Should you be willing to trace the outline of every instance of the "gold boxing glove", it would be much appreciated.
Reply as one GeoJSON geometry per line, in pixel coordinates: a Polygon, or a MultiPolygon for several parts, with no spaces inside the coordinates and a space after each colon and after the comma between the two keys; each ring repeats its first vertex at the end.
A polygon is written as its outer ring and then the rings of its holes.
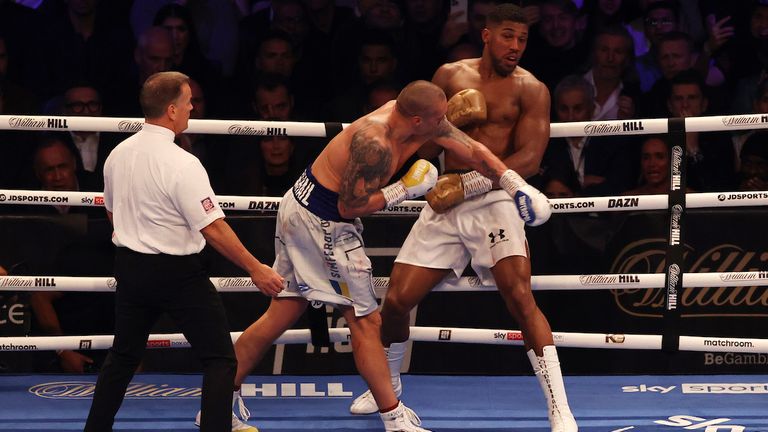
{"type": "Polygon", "coordinates": [[[486,101],[483,94],[479,91],[475,89],[464,89],[453,95],[448,101],[448,106],[445,118],[458,128],[471,124],[485,122],[487,118],[487,112],[486,101]]]}
{"type": "Polygon", "coordinates": [[[459,174],[445,174],[438,177],[437,182],[433,189],[425,196],[430,207],[437,213],[443,213],[468,199],[481,195],[491,190],[493,185],[491,181],[476,171],[459,174]]]}
{"type": "Polygon", "coordinates": [[[464,190],[461,178],[459,174],[445,174],[438,177],[437,182],[431,191],[426,194],[426,199],[431,208],[437,213],[443,213],[455,206],[461,203],[465,200],[464,190]]]}

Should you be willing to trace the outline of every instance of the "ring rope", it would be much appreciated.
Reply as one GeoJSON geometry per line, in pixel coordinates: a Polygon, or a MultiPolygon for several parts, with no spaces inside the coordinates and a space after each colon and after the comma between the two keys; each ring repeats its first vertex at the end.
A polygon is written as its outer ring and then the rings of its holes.
{"type": "MultiPolygon", "coordinates": [[[[581,213],[650,210],[668,210],[668,195],[658,194],[656,195],[638,195],[549,199],[553,213],[581,213]]],[[[0,189],[0,204],[13,205],[59,205],[104,207],[103,192],[44,191],[0,189]]],[[[686,193],[686,208],[701,208],[763,206],[768,205],[768,191],[686,193]]],[[[216,197],[221,207],[226,210],[273,212],[278,210],[282,197],[220,195],[216,197]]],[[[418,214],[425,205],[425,201],[408,200],[398,205],[377,212],[374,214],[403,215],[418,214]]]]}
{"type": "MultiPolygon", "coordinates": [[[[665,288],[665,273],[654,274],[599,274],[577,275],[540,275],[531,277],[532,290],[597,290],[620,289],[648,289],[665,288]]],[[[0,292],[9,291],[115,292],[116,282],[112,277],[29,276],[0,276],[0,292]]],[[[748,271],[744,272],[683,273],[684,287],[693,288],[715,287],[768,286],[768,271],[748,271]]],[[[450,292],[479,291],[494,291],[498,289],[494,286],[483,285],[479,277],[464,277],[442,282],[431,291],[450,292]]],[[[254,292],[259,290],[248,277],[210,277],[211,282],[221,292],[254,292]]],[[[382,298],[389,285],[390,277],[373,277],[373,284],[378,298],[382,298]]]]}
{"type": "MultiPolygon", "coordinates": [[[[731,116],[716,116],[680,119],[644,119],[621,121],[587,122],[552,124],[550,137],[614,135],[635,135],[669,133],[671,123],[683,123],[683,131],[696,132],[764,128],[768,127],[768,116],[759,113],[731,116]]],[[[201,133],[268,136],[275,135],[325,137],[338,128],[339,123],[267,122],[211,120],[192,120],[186,133],[201,133]]],[[[89,117],[0,116],[0,129],[136,132],[142,128],[143,119],[96,118],[89,117]],[[102,126],[110,128],[103,131],[102,126]]],[[[572,210],[576,212],[669,209],[669,195],[655,196],[582,198],[552,201],[554,210],[572,210]]],[[[617,347],[631,349],[662,349],[663,336],[647,335],[555,333],[553,335],[558,346],[601,347],[617,347]],[[575,345],[569,345],[568,335],[572,335],[571,340],[575,345]]],[[[520,332],[476,329],[413,328],[412,340],[447,341],[473,343],[507,343],[522,344],[520,332]]],[[[677,349],[687,351],[768,352],[768,340],[679,336],[675,336],[677,349]]],[[[698,201],[699,206],[708,207],[751,205],[764,205],[768,195],[764,192],[746,193],[728,192],[704,194],[698,201]]],[[[664,287],[666,274],[654,275],[603,275],[555,276],[572,280],[578,278],[580,285],[577,289],[584,289],[584,281],[595,281],[587,289],[600,289],[603,282],[608,284],[605,288],[615,289],[618,283],[610,277],[628,277],[626,286],[618,284],[620,288],[637,288],[641,276],[661,278],[660,287],[664,287]]],[[[758,280],[765,278],[765,272],[735,272],[724,273],[686,274],[682,282],[687,286],[692,286],[691,281],[700,275],[710,280],[719,275],[732,275],[705,286],[738,286],[737,280],[725,280],[735,274],[745,278],[738,282],[754,286],[758,280]]],[[[24,342],[53,338],[0,338],[0,350],[14,350],[13,346],[21,346],[20,350],[31,350],[24,342]]],[[[92,194],[91,200],[80,198],[82,205],[103,205],[103,196],[92,194]]],[[[331,329],[335,341],[347,340],[349,330],[331,329]],[[337,334],[337,330],[346,332],[337,334]]],[[[170,339],[150,340],[147,345],[161,347],[173,345],[170,339]]],[[[296,337],[305,343],[311,339],[309,330],[296,330],[296,337]]],[[[48,285],[37,277],[35,285],[59,290],[54,277],[48,285]]],[[[405,213],[416,213],[423,208],[423,201],[405,209],[405,213]]],[[[77,336],[78,342],[74,349],[82,349],[84,340],[77,336]]],[[[253,201],[249,201],[247,210],[265,210],[251,207],[253,201]]],[[[695,198],[686,207],[697,207],[695,198]]],[[[182,336],[176,342],[184,346],[185,341],[182,336]]],[[[0,203],[7,199],[0,190],[0,203]]],[[[40,197],[38,204],[51,204],[40,197]]],[[[0,284],[2,288],[6,278],[1,278],[0,284]]],[[[466,284],[472,283],[466,278],[461,278],[466,284]]],[[[23,193],[19,202],[25,202],[23,193]]],[[[111,345],[111,336],[105,336],[111,345]]],[[[273,206],[276,211],[280,201],[273,206]]],[[[535,289],[540,289],[532,279],[535,289]]]]}
{"type": "MultiPolygon", "coordinates": [[[[142,129],[144,118],[66,116],[0,115],[0,130],[55,130],[134,133],[142,129]]],[[[330,127],[331,123],[280,121],[190,119],[188,128],[184,133],[196,133],[234,135],[270,136],[276,135],[318,137],[326,137],[329,130],[338,130],[330,127]]],[[[558,123],[551,123],[550,137],[560,137],[661,134],[669,133],[669,118],[640,119],[558,123]]],[[[686,132],[703,132],[768,128],[768,114],[739,114],[737,115],[691,117],[683,118],[686,132]]],[[[341,124],[343,128],[349,124],[341,124]]]]}
{"type": "MultiPolygon", "coordinates": [[[[524,344],[522,333],[518,330],[435,327],[410,327],[410,340],[417,342],[468,343],[475,344],[520,346],[524,344]]],[[[641,334],[552,332],[557,347],[585,348],[660,350],[662,336],[641,334]]],[[[27,351],[80,350],[85,349],[102,350],[111,348],[114,336],[110,335],[85,335],[79,336],[0,337],[0,352],[9,351],[27,351]]],[[[768,353],[768,339],[688,336],[679,336],[680,351],[689,351],[761,353],[768,353]]],[[[147,343],[147,348],[189,348],[190,345],[182,333],[171,334],[150,334],[147,343]]],[[[311,342],[311,334],[309,329],[286,330],[273,344],[305,344],[311,342]]],[[[350,333],[348,328],[330,328],[329,333],[330,342],[337,343],[349,341],[350,333]]],[[[233,343],[238,339],[242,332],[230,332],[233,343]]]]}

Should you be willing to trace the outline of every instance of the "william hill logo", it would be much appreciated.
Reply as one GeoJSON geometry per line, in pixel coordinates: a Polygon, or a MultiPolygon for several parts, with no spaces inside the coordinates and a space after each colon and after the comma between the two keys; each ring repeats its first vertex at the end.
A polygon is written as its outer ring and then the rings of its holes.
{"type": "Polygon", "coordinates": [[[264,136],[287,136],[287,128],[277,127],[255,127],[247,125],[233,124],[228,127],[228,134],[233,135],[241,135],[264,136]]]}
{"type": "Polygon", "coordinates": [[[768,122],[768,115],[762,114],[755,114],[753,115],[746,115],[724,116],[722,120],[723,125],[729,127],[750,127],[759,124],[768,122]]]}
{"type": "Polygon", "coordinates": [[[123,120],[118,123],[118,131],[123,132],[136,132],[140,131],[143,127],[143,121],[123,120]]]}
{"type": "MultiPolygon", "coordinates": [[[[345,390],[343,382],[308,383],[282,382],[284,383],[244,383],[241,388],[242,396],[247,397],[270,398],[274,397],[341,398],[348,398],[353,396],[353,392],[345,390]]],[[[78,381],[65,381],[43,383],[30,387],[29,392],[39,397],[50,399],[89,399],[93,397],[96,382],[78,381]]],[[[202,393],[201,388],[197,387],[179,387],[168,384],[157,384],[131,383],[126,390],[125,397],[129,399],[190,398],[199,399],[202,393]]]]}
{"type": "MultiPolygon", "coordinates": [[[[29,392],[39,397],[50,399],[83,399],[92,398],[95,388],[95,382],[77,381],[67,381],[63,382],[52,382],[40,384],[30,387],[29,392]]],[[[166,384],[155,384],[131,383],[128,387],[125,394],[125,398],[199,398],[201,395],[201,389],[197,387],[177,387],[166,384]]]]}
{"type": "Polygon", "coordinates": [[[645,130],[645,128],[642,121],[628,121],[619,123],[618,122],[602,123],[588,123],[584,128],[585,135],[609,135],[624,132],[636,132],[645,130]]]}
{"type": "Polygon", "coordinates": [[[640,283],[639,275],[635,274],[595,274],[591,275],[581,275],[579,278],[580,283],[585,286],[594,285],[631,285],[640,283]]]}

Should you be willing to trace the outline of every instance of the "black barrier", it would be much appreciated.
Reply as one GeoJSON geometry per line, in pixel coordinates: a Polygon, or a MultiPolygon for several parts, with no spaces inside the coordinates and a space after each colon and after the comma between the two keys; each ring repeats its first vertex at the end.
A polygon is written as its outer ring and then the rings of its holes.
{"type": "MultiPolygon", "coordinates": [[[[534,274],[665,273],[668,229],[665,210],[644,212],[589,214],[555,214],[547,224],[528,231],[534,274]]],[[[662,334],[666,290],[630,289],[615,290],[537,291],[534,296],[556,332],[604,333],[606,349],[623,342],[622,334],[662,334]]],[[[689,272],[731,272],[765,270],[768,253],[764,240],[768,235],[764,221],[768,213],[764,207],[708,210],[688,210],[684,254],[689,272]]],[[[701,352],[678,352],[671,355],[661,351],[563,348],[559,352],[565,374],[738,373],[763,372],[768,365],[768,354],[701,352]]],[[[682,288],[678,294],[681,335],[768,338],[765,320],[768,315],[768,289],[756,286],[729,288],[682,288]]],[[[409,371],[419,373],[530,374],[530,366],[521,347],[421,342],[413,344],[409,371]]],[[[517,329],[497,292],[431,293],[416,310],[415,325],[432,326],[503,329],[517,329]]],[[[271,350],[254,373],[327,374],[356,373],[348,341],[324,347],[311,344],[289,345],[271,350]]],[[[38,217],[23,223],[0,217],[0,232],[11,240],[0,242],[0,264],[5,265],[19,252],[34,268],[36,260],[49,261],[57,248],[64,246],[73,230],[38,217]]],[[[414,217],[376,216],[365,219],[364,238],[377,276],[388,276],[397,249],[414,222],[414,217]]],[[[226,218],[250,250],[263,262],[273,261],[274,218],[269,216],[231,216],[226,218]]],[[[243,330],[266,310],[270,300],[258,292],[222,293],[232,331],[243,330]]],[[[149,350],[145,371],[199,371],[199,365],[189,349],[149,350]]],[[[218,254],[207,249],[204,254],[211,276],[245,276],[242,272],[218,254]]],[[[344,319],[329,308],[324,309],[332,327],[345,327],[344,319]]],[[[160,322],[153,332],[177,332],[170,322],[160,322]]],[[[294,327],[305,328],[309,325],[304,318],[294,327]]],[[[104,271],[94,264],[93,275],[104,271]]],[[[10,354],[1,353],[0,362],[10,354]]]]}

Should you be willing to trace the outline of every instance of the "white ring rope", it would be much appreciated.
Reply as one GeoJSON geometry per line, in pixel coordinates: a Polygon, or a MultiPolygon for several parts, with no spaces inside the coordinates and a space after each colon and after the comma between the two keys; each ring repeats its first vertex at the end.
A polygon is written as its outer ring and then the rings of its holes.
{"type": "MultiPolygon", "coordinates": [[[[522,333],[518,330],[435,327],[410,327],[410,340],[418,342],[434,342],[521,346],[523,342],[522,333]]],[[[553,332],[553,337],[557,347],[658,350],[662,349],[662,335],[654,335],[611,333],[587,333],[553,332]]],[[[9,351],[41,351],[90,349],[101,350],[110,348],[113,341],[113,335],[83,335],[85,336],[0,337],[0,352],[9,351]]],[[[761,353],[768,353],[768,339],[680,336],[679,341],[680,351],[689,351],[761,353]]],[[[147,348],[190,348],[189,344],[181,332],[172,334],[153,334],[148,337],[147,348]]],[[[303,344],[311,342],[311,332],[307,329],[286,330],[273,344],[303,344]]],[[[328,337],[332,343],[348,342],[350,335],[349,328],[330,328],[328,337]]],[[[231,332],[231,336],[234,343],[243,332],[231,332]]]]}
{"type": "MultiPolygon", "coordinates": [[[[556,199],[549,199],[553,213],[580,213],[649,210],[664,210],[668,208],[668,195],[649,195],[587,197],[556,199]]],[[[103,192],[79,192],[22,190],[0,189],[0,204],[19,205],[59,205],[104,207],[103,192]]],[[[763,206],[768,205],[768,191],[738,192],[726,192],[690,193],[686,194],[686,208],[701,208],[763,206]]],[[[278,210],[281,197],[220,195],[216,197],[221,207],[226,210],[273,212],[278,210]]],[[[425,205],[426,201],[405,201],[401,204],[380,211],[375,214],[402,215],[418,214],[425,205]]]]}
{"type": "MultiPolygon", "coordinates": [[[[274,135],[324,137],[331,131],[338,130],[339,123],[275,122],[231,120],[190,120],[186,133],[268,136],[274,135]]],[[[142,128],[143,118],[116,118],[0,115],[0,130],[52,130],[118,132],[134,133],[142,128]]],[[[665,287],[665,274],[605,274],[599,275],[532,276],[532,286],[534,290],[557,289],[632,289],[665,287]]],[[[662,134],[669,132],[670,119],[636,119],[619,121],[552,123],[550,137],[662,134]]],[[[660,210],[669,208],[668,195],[576,198],[551,200],[553,211],[559,213],[637,210],[660,210]]],[[[49,276],[0,276],[0,291],[114,291],[115,278],[84,278],[49,276]]],[[[508,330],[411,327],[411,341],[522,345],[522,334],[518,331],[508,330]]],[[[568,347],[635,349],[662,349],[662,335],[562,333],[552,332],[557,346],[568,347]]],[[[0,338],[0,351],[30,351],[68,349],[106,349],[112,345],[113,335],[99,336],[19,337],[0,338]]],[[[104,206],[101,192],[71,192],[0,190],[0,204],[15,204],[104,206]]],[[[768,352],[768,340],[758,339],[680,336],[678,340],[680,351],[712,351],[758,353],[768,352]]],[[[745,114],[741,115],[685,118],[685,132],[702,132],[768,128],[768,114],[745,114]]],[[[683,287],[758,286],[768,285],[768,271],[717,273],[685,273],[683,287]]],[[[686,194],[686,208],[753,206],[768,204],[768,191],[686,194]]],[[[222,208],[236,210],[276,211],[281,198],[257,197],[217,196],[222,208]]],[[[220,291],[253,291],[257,289],[248,278],[210,278],[220,291]]],[[[483,286],[477,278],[462,278],[453,283],[442,283],[434,291],[495,290],[495,287],[483,286]]],[[[182,334],[150,335],[147,347],[189,347],[182,334]]],[[[274,343],[309,343],[311,338],[310,330],[289,330],[274,343]]],[[[419,201],[409,201],[379,213],[400,214],[417,214],[426,203],[419,201]]],[[[328,329],[332,342],[346,342],[349,337],[349,329],[328,329]]],[[[377,296],[381,297],[389,282],[389,278],[375,278],[377,296]]],[[[231,333],[234,341],[242,333],[231,333]]]]}
{"type": "MultiPolygon", "coordinates": [[[[89,117],[91,116],[54,116],[0,115],[0,130],[38,130],[42,131],[55,130],[101,132],[117,132],[134,133],[142,129],[144,122],[144,118],[89,117]]],[[[295,122],[285,121],[286,122],[239,120],[212,120],[190,119],[188,128],[184,133],[196,133],[234,135],[265,136],[283,135],[292,136],[319,137],[327,137],[326,123],[295,122]]]]}
{"type": "MultiPolygon", "coordinates": [[[[599,274],[577,275],[540,275],[531,277],[532,290],[564,290],[569,291],[584,290],[631,289],[653,289],[665,287],[665,274],[599,274]]],[[[28,276],[27,276],[0,276],[0,291],[114,292],[116,284],[115,278],[109,277],[28,276]]],[[[683,273],[683,287],[694,288],[713,287],[768,286],[768,271],[739,272],[683,273]]],[[[484,285],[478,277],[464,277],[457,279],[451,279],[437,285],[432,291],[447,292],[482,291],[495,291],[497,287],[484,285]]],[[[211,282],[221,292],[254,292],[259,290],[248,277],[211,277],[211,282]]],[[[373,277],[373,284],[378,297],[382,298],[389,284],[389,277],[373,277]]]]}
{"type": "MultiPolygon", "coordinates": [[[[43,116],[21,115],[0,115],[0,130],[53,130],[133,133],[141,129],[144,122],[142,118],[92,117],[84,116],[43,116]]],[[[326,137],[328,123],[269,121],[235,120],[191,119],[186,133],[194,133],[265,136],[276,135],[318,137],[326,137]]],[[[666,118],[619,120],[561,123],[551,123],[550,137],[569,137],[586,136],[663,134],[669,132],[668,124],[670,119],[666,118]]],[[[740,114],[738,115],[691,117],[684,119],[686,132],[704,132],[768,128],[768,114],[740,114]]]]}

